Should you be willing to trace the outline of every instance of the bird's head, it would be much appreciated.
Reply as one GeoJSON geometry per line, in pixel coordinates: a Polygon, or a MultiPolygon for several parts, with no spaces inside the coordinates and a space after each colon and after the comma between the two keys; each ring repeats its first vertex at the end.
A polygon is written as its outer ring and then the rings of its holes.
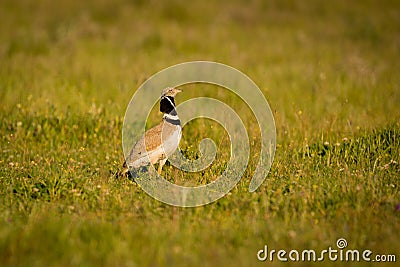
{"type": "Polygon", "coordinates": [[[162,91],[161,98],[168,96],[175,97],[177,93],[182,92],[182,91],[176,88],[172,87],[168,87],[166,88],[162,91]]]}

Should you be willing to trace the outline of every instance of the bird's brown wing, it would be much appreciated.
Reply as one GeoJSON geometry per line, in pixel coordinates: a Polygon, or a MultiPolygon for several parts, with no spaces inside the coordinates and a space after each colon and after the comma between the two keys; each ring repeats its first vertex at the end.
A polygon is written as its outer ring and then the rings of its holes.
{"type": "Polygon", "coordinates": [[[166,138],[172,134],[176,129],[176,127],[163,121],[161,123],[152,128],[145,132],[145,134],[136,142],[131,151],[127,159],[127,164],[130,165],[129,163],[137,162],[138,163],[143,161],[139,160],[144,158],[142,157],[147,157],[147,152],[155,151],[159,147],[161,146],[163,142],[162,138],[166,138]],[[146,149],[145,147],[146,144],[146,149]]]}
{"type": "Polygon", "coordinates": [[[152,128],[145,132],[145,138],[146,150],[149,151],[155,150],[158,147],[162,144],[162,136],[163,126],[164,122],[161,122],[161,123],[152,128]]]}
{"type": "Polygon", "coordinates": [[[162,141],[161,139],[162,137],[163,122],[161,122],[161,123],[152,128],[145,132],[145,134],[140,137],[131,150],[127,159],[127,163],[136,161],[136,160],[146,156],[147,152],[147,151],[151,151],[154,150],[161,145],[162,141]],[[146,144],[146,149],[145,147],[146,144]]]}
{"type": "Polygon", "coordinates": [[[175,130],[176,132],[176,126],[175,126],[164,121],[159,124],[145,132],[145,138],[146,150],[148,151],[152,151],[162,145],[163,141],[167,138],[172,135],[175,130]]]}

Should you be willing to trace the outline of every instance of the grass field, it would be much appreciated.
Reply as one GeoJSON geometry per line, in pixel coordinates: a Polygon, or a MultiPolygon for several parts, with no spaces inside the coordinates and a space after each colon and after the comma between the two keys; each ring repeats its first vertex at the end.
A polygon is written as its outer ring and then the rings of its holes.
{"type": "MultiPolygon", "coordinates": [[[[314,249],[318,251],[336,246],[336,239],[346,238],[349,249],[370,249],[375,254],[395,254],[400,261],[400,23],[400,4],[396,1],[191,1],[187,5],[182,1],[55,1],[3,0],[0,4],[0,118],[0,266],[281,266],[279,261],[258,262],[256,254],[265,244],[271,249],[314,249]],[[249,75],[262,90],[273,111],[277,130],[277,151],[272,168],[262,187],[250,194],[247,189],[258,159],[259,144],[256,122],[250,111],[237,98],[223,90],[188,90],[176,97],[178,103],[196,96],[212,96],[230,105],[244,117],[251,141],[251,159],[245,175],[231,193],[214,203],[196,208],[171,207],[154,200],[128,179],[114,179],[123,162],[121,135],[124,112],[135,90],[151,75],[168,66],[192,60],[210,60],[230,65],[249,75]]],[[[207,137],[217,137],[221,144],[218,158],[209,169],[200,174],[186,175],[166,164],[163,172],[169,177],[178,177],[177,183],[205,184],[224,171],[229,146],[223,146],[227,137],[221,129],[211,130],[210,122],[199,120],[184,128],[181,148],[188,157],[196,157],[198,140],[207,137]]],[[[288,265],[317,266],[395,266],[395,263],[325,262],[296,262],[288,265]]],[[[153,112],[149,125],[159,122],[160,114],[153,112]]]]}

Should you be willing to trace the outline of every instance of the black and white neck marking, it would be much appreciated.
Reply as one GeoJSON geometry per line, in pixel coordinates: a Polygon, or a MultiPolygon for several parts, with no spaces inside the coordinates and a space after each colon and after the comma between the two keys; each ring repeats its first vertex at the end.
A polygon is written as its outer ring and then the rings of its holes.
{"type": "Polygon", "coordinates": [[[170,96],[165,96],[161,98],[160,105],[160,111],[164,113],[163,118],[163,119],[172,124],[176,125],[180,125],[180,121],[177,113],[175,107],[174,97],[170,96]]]}

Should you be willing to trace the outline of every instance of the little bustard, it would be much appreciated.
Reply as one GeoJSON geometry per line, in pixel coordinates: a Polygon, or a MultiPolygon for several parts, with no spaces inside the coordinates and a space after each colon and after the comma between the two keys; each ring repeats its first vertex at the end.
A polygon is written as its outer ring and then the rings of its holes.
{"type": "Polygon", "coordinates": [[[159,163],[158,169],[158,173],[161,174],[162,168],[170,155],[175,151],[179,144],[182,134],[182,130],[179,118],[177,113],[174,99],[177,93],[181,92],[181,90],[170,87],[162,91],[160,103],[160,110],[164,115],[161,123],[146,131],[138,140],[134,145],[126,159],[123,166],[124,167],[123,174],[128,174],[128,172],[134,172],[137,170],[150,164],[159,163]]]}

